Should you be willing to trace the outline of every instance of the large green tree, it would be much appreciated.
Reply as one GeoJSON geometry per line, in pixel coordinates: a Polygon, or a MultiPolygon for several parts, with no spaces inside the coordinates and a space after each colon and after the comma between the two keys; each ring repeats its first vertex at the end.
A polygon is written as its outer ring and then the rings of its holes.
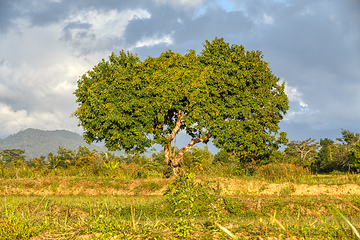
{"type": "Polygon", "coordinates": [[[120,52],[118,56],[112,53],[107,61],[103,60],[78,80],[78,87],[75,92],[79,106],[74,114],[84,129],[84,138],[89,143],[95,141],[105,141],[105,146],[111,150],[121,149],[130,152],[143,152],[154,144],[163,145],[166,164],[173,167],[174,173],[178,173],[185,153],[197,143],[212,140],[215,146],[234,152],[241,156],[268,154],[287,137],[284,133],[280,134],[278,124],[288,109],[288,100],[284,90],[284,84],[279,84],[279,78],[274,76],[260,51],[245,51],[243,46],[231,45],[217,38],[211,42],[206,41],[203,51],[198,56],[193,50],[184,55],[167,50],[158,57],[149,57],[142,62],[135,54],[120,52]],[[190,143],[174,152],[176,135],[182,130],[191,137],[190,143]]]}

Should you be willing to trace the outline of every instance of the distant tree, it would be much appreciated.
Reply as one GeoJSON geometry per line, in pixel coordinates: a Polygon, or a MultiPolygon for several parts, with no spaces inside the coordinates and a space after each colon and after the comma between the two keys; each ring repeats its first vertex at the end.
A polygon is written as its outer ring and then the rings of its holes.
{"type": "Polygon", "coordinates": [[[332,139],[324,138],[324,139],[320,139],[320,149],[316,160],[314,163],[314,169],[318,172],[322,172],[326,173],[330,172],[334,170],[339,170],[336,161],[334,161],[334,157],[336,156],[337,151],[337,147],[332,139]]]}
{"type": "Polygon", "coordinates": [[[260,51],[245,51],[243,46],[231,45],[217,38],[211,42],[206,41],[204,48],[198,57],[193,50],[183,56],[170,50],[155,58],[149,57],[143,62],[135,55],[121,51],[119,55],[111,54],[108,61],[103,60],[80,78],[75,93],[79,106],[74,114],[84,129],[84,139],[89,143],[96,141],[104,141],[108,150],[124,150],[130,153],[142,153],[155,144],[160,144],[164,149],[165,162],[172,167],[175,174],[180,173],[184,155],[188,151],[196,144],[202,142],[207,143],[211,138],[216,146],[230,152],[234,152],[243,160],[250,156],[260,156],[267,155],[285,141],[286,133],[279,133],[278,125],[288,109],[288,99],[284,91],[285,84],[279,84],[279,78],[274,76],[260,51]],[[172,150],[177,134],[182,130],[191,137],[191,141],[177,152],[172,150]]]}
{"type": "Polygon", "coordinates": [[[290,157],[294,157],[299,159],[301,164],[305,166],[311,165],[310,164],[311,160],[313,160],[317,153],[318,152],[316,152],[319,147],[319,143],[314,139],[310,138],[302,141],[291,141],[287,146],[285,149],[285,154],[290,157]]]}
{"type": "Polygon", "coordinates": [[[351,132],[348,130],[346,130],[342,129],[341,134],[342,134],[342,138],[338,138],[336,139],[342,143],[342,144],[346,146],[346,149],[350,150],[351,146],[355,144],[360,139],[360,135],[359,133],[351,132]]]}
{"type": "Polygon", "coordinates": [[[164,165],[166,164],[165,159],[164,150],[159,150],[161,151],[152,154],[152,157],[153,161],[159,163],[160,165],[164,165]]]}
{"type": "Polygon", "coordinates": [[[27,162],[27,166],[39,169],[46,166],[46,160],[45,162],[46,157],[44,156],[40,156],[39,158],[35,158],[31,159],[28,161],[27,162]]]}
{"type": "Polygon", "coordinates": [[[360,134],[346,130],[342,129],[341,133],[343,137],[337,138],[335,142],[333,140],[326,138],[320,140],[320,150],[316,159],[313,163],[312,169],[317,172],[324,173],[328,173],[334,171],[339,171],[348,172],[357,171],[357,152],[356,148],[360,138],[360,134]]]}
{"type": "Polygon", "coordinates": [[[88,165],[93,163],[95,159],[94,160],[95,154],[97,157],[97,152],[95,149],[92,151],[88,149],[89,148],[83,146],[79,146],[77,150],[73,150],[64,148],[63,146],[59,146],[59,148],[57,152],[57,155],[54,155],[51,151],[48,155],[47,160],[50,168],[54,168],[61,167],[66,168],[70,166],[81,166],[88,165]]]}
{"type": "Polygon", "coordinates": [[[339,156],[337,156],[336,161],[342,166],[344,171],[348,171],[349,172],[353,171],[357,171],[357,160],[357,143],[359,142],[360,138],[360,134],[358,133],[352,132],[348,130],[342,129],[341,134],[342,134],[342,138],[337,138],[338,142],[339,140],[342,145],[339,148],[339,156]]]}
{"type": "Polygon", "coordinates": [[[187,169],[188,169],[193,172],[198,173],[203,172],[206,168],[212,164],[213,156],[213,154],[209,151],[208,146],[204,146],[204,148],[195,147],[190,150],[190,151],[186,153],[186,157],[184,157],[184,163],[187,169]]]}
{"type": "Polygon", "coordinates": [[[124,157],[119,157],[114,154],[115,153],[109,152],[101,152],[99,155],[102,161],[106,163],[109,162],[117,162],[124,163],[125,161],[124,157]]]}
{"type": "Polygon", "coordinates": [[[267,158],[263,159],[261,162],[262,165],[264,165],[272,163],[284,163],[285,155],[286,155],[285,152],[278,150],[274,151],[273,151],[271,155],[267,158]]]}
{"type": "Polygon", "coordinates": [[[25,151],[20,149],[6,149],[0,152],[1,160],[4,163],[12,163],[10,162],[17,163],[23,163],[25,159],[26,156],[24,155],[25,151]]]}
{"type": "Polygon", "coordinates": [[[360,141],[357,141],[353,146],[353,148],[349,151],[348,155],[349,159],[350,170],[351,169],[355,172],[359,173],[360,171],[360,141]]]}

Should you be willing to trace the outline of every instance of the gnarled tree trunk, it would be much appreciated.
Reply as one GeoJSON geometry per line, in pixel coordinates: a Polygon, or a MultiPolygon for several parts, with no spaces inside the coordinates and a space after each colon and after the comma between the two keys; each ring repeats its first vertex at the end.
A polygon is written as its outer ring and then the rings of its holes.
{"type": "Polygon", "coordinates": [[[171,142],[175,139],[176,135],[180,129],[181,124],[181,120],[183,119],[181,110],[179,110],[177,121],[175,126],[171,134],[167,139],[170,142],[165,146],[164,151],[166,164],[172,167],[174,176],[184,173],[184,171],[181,166],[181,165],[183,161],[184,154],[188,151],[197,143],[202,142],[208,140],[211,136],[211,132],[207,133],[205,137],[201,138],[192,139],[185,147],[181,148],[177,154],[173,150],[172,152],[171,142]]]}

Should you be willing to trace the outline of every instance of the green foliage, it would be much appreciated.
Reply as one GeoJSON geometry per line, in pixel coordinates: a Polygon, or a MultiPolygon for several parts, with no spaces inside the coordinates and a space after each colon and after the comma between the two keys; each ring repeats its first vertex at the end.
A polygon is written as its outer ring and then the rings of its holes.
{"type": "Polygon", "coordinates": [[[231,162],[231,154],[229,153],[224,149],[220,149],[220,151],[219,152],[215,154],[214,159],[214,163],[227,163],[231,162]]]}
{"type": "Polygon", "coordinates": [[[207,84],[210,95],[207,102],[208,105],[203,104],[204,112],[213,113],[214,117],[210,118],[213,122],[209,122],[213,128],[212,133],[214,136],[214,145],[223,148],[229,152],[234,152],[245,160],[246,160],[249,154],[256,157],[269,154],[280,143],[286,142],[286,134],[282,134],[278,135],[278,123],[288,108],[288,101],[284,91],[284,85],[278,85],[279,79],[272,74],[267,62],[262,60],[262,55],[260,51],[245,51],[244,46],[232,45],[230,46],[221,39],[216,39],[211,42],[207,41],[199,58],[201,63],[212,70],[210,77],[207,84]]]}
{"type": "MultiPolygon", "coordinates": [[[[84,129],[84,138],[89,143],[96,141],[105,141],[105,146],[111,150],[119,149],[134,153],[141,153],[155,144],[160,144],[171,154],[171,143],[180,129],[184,131],[193,139],[188,145],[180,150],[181,156],[198,142],[208,142],[211,136],[215,145],[237,154],[241,160],[268,155],[282,143],[286,142],[286,133],[279,133],[278,124],[288,109],[288,100],[284,91],[285,85],[279,85],[279,78],[273,75],[260,51],[245,51],[243,46],[230,45],[222,39],[215,38],[212,42],[206,41],[203,51],[198,55],[191,51],[183,56],[170,50],[155,58],[149,57],[142,62],[136,55],[121,51],[118,56],[112,53],[107,61],[103,60],[79,79],[75,93],[79,106],[74,115],[80,120],[80,124],[84,129]]],[[[174,160],[167,163],[174,164],[174,160]]]]}
{"type": "Polygon", "coordinates": [[[189,217],[198,215],[206,213],[211,214],[212,209],[217,209],[221,212],[221,207],[215,205],[220,198],[216,190],[211,187],[208,182],[202,183],[195,181],[195,174],[182,174],[169,183],[164,194],[164,195],[168,196],[168,203],[169,208],[173,209],[174,213],[175,214],[180,217],[189,217]]]}
{"type": "Polygon", "coordinates": [[[206,145],[203,149],[198,147],[193,147],[189,152],[188,151],[184,157],[184,161],[185,169],[186,170],[195,174],[198,174],[208,172],[208,169],[212,163],[213,157],[212,153],[209,151],[207,146],[206,145]]]}
{"type": "Polygon", "coordinates": [[[336,166],[335,165],[336,163],[337,162],[333,161],[333,157],[335,154],[334,150],[335,145],[333,140],[326,138],[324,139],[320,139],[320,144],[321,148],[318,154],[318,159],[315,163],[317,166],[317,171],[320,172],[330,172],[334,170],[335,169],[340,169],[336,166]]]}
{"type": "Polygon", "coordinates": [[[335,143],[333,140],[326,138],[320,140],[320,144],[321,148],[318,155],[312,163],[311,167],[313,171],[320,173],[330,173],[335,171],[348,172],[358,172],[359,168],[358,158],[357,154],[360,134],[348,131],[343,129],[341,133],[343,138],[337,138],[335,143]]]}
{"type": "Polygon", "coordinates": [[[348,155],[349,161],[350,159],[351,168],[357,172],[358,174],[360,171],[360,141],[357,141],[349,152],[348,155]]]}
{"type": "Polygon", "coordinates": [[[87,147],[79,146],[77,150],[75,150],[67,149],[61,146],[59,146],[59,150],[57,151],[57,155],[52,154],[54,153],[49,153],[48,158],[48,162],[49,168],[67,168],[71,166],[74,166],[88,170],[90,170],[85,168],[95,164],[96,159],[98,155],[96,150],[90,151],[87,147]]]}
{"type": "Polygon", "coordinates": [[[224,213],[225,209],[223,200],[215,189],[211,188],[208,182],[200,183],[195,181],[195,175],[191,174],[182,174],[169,183],[164,194],[164,195],[168,196],[167,203],[167,207],[173,211],[174,215],[181,219],[174,225],[176,234],[180,237],[188,237],[194,230],[193,225],[194,217],[201,215],[207,215],[211,220],[215,221],[221,218],[224,213]]]}
{"type": "Polygon", "coordinates": [[[353,145],[360,140],[360,133],[358,133],[352,132],[348,130],[342,129],[341,134],[342,134],[342,138],[337,138],[337,140],[341,142],[345,145],[349,146],[353,145]]]}
{"type": "Polygon", "coordinates": [[[26,156],[24,155],[25,151],[20,149],[6,149],[0,152],[1,159],[0,157],[0,160],[4,163],[11,163],[15,165],[21,165],[25,159],[26,156]]]}

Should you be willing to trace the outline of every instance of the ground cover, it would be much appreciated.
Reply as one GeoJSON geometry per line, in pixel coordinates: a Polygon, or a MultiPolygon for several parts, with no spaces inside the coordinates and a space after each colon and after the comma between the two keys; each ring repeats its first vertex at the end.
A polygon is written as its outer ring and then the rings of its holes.
{"type": "Polygon", "coordinates": [[[164,196],[163,192],[172,180],[165,179],[143,180],[129,180],[63,177],[28,179],[0,179],[1,190],[0,203],[0,239],[197,239],[232,239],[217,224],[227,229],[240,239],[302,239],[357,239],[350,227],[341,216],[345,217],[355,228],[360,229],[360,196],[358,192],[357,175],[337,176],[321,177],[314,176],[318,181],[313,180],[306,182],[272,182],[246,177],[234,177],[230,178],[201,176],[196,178],[197,182],[205,182],[220,194],[211,203],[221,208],[215,217],[195,199],[194,203],[200,210],[188,217],[179,217],[174,211],[177,206],[168,204],[170,196],[164,196]]]}
{"type": "MultiPolygon", "coordinates": [[[[4,179],[0,177],[0,196],[22,195],[33,196],[62,196],[83,195],[90,196],[103,195],[134,196],[138,195],[145,196],[161,196],[167,185],[172,179],[149,179],[129,180],[108,178],[74,177],[62,177],[57,176],[53,177],[21,178],[4,179]]],[[[360,195],[360,176],[356,174],[335,176],[329,175],[310,175],[303,179],[296,181],[271,181],[253,177],[211,177],[206,175],[196,177],[200,181],[207,181],[215,188],[219,188],[222,195],[233,196],[246,195],[259,196],[279,196],[283,195],[300,196],[307,196],[326,195],[330,196],[351,195],[360,195]]]]}

